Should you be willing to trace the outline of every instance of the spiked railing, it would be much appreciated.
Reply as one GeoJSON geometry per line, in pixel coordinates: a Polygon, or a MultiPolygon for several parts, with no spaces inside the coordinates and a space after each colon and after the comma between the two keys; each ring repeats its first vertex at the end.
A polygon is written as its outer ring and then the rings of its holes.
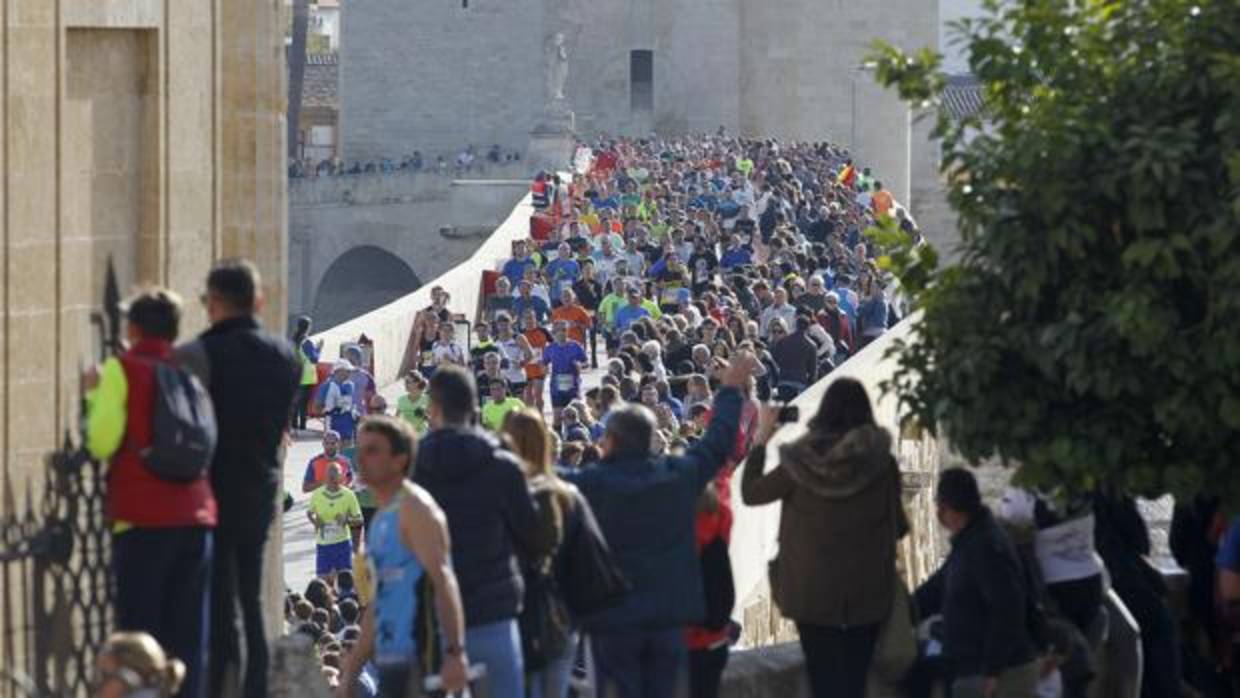
{"type": "MultiPolygon", "coordinates": [[[[2,496],[4,513],[0,515],[0,698],[35,696],[73,697],[88,695],[96,651],[111,630],[112,586],[110,567],[110,530],[104,511],[105,477],[103,464],[90,458],[85,448],[85,395],[79,389],[82,420],[76,444],[72,434],[66,429],[61,446],[44,459],[42,472],[25,479],[24,500],[18,506],[10,477],[5,473],[2,496]]],[[[102,309],[92,314],[92,323],[98,326],[102,358],[120,352],[120,296],[114,268],[109,258],[102,309]]]]}

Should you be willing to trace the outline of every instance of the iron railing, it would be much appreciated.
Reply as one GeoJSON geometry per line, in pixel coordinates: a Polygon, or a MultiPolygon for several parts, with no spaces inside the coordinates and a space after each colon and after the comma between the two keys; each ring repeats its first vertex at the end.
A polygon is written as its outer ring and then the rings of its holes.
{"type": "MultiPolygon", "coordinates": [[[[103,465],[86,454],[84,426],[76,444],[67,430],[61,446],[45,458],[42,470],[25,477],[23,501],[19,502],[8,472],[4,478],[0,519],[0,698],[68,698],[88,695],[94,672],[95,653],[110,633],[113,591],[110,564],[110,530],[104,510],[105,476],[103,465]]],[[[101,355],[106,356],[118,351],[120,300],[114,269],[109,259],[104,294],[104,312],[91,316],[99,330],[101,355]]],[[[84,403],[79,414],[86,415],[84,403]]]]}

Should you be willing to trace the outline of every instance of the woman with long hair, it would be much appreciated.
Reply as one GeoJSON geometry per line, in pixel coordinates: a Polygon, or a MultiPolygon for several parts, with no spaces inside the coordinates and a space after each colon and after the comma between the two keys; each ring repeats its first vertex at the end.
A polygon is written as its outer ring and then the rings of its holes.
{"type": "Polygon", "coordinates": [[[521,619],[523,644],[526,650],[527,698],[562,698],[566,696],[579,638],[555,583],[555,568],[564,546],[567,531],[587,503],[574,487],[560,479],[555,470],[556,445],[540,412],[532,408],[523,408],[507,413],[501,431],[509,448],[520,460],[529,485],[542,511],[553,511],[556,524],[556,544],[552,553],[540,559],[522,561],[522,570],[526,585],[526,601],[521,619]]]}
{"type": "Polygon", "coordinates": [[[749,506],[782,502],[778,555],[770,567],[772,595],[784,616],[796,621],[814,698],[863,698],[880,628],[897,597],[896,543],[909,529],[902,507],[900,469],[891,453],[892,437],[876,424],[865,388],[853,378],[839,378],[829,386],[805,435],[781,447],[779,465],[764,474],[767,442],[779,427],[777,407],[764,407],[757,436],[746,460],[742,478],[742,499],[749,506]]]}
{"type": "Polygon", "coordinates": [[[290,339],[296,351],[301,367],[301,376],[290,425],[291,429],[305,431],[314,389],[318,382],[317,364],[320,359],[322,340],[314,342],[309,337],[313,322],[309,316],[301,316],[297,318],[295,330],[290,339]]]}

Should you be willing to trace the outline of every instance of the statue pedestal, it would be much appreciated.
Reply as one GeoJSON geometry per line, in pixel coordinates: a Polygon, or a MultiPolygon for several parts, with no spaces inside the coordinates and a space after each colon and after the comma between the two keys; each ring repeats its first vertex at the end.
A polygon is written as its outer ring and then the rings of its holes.
{"type": "Polygon", "coordinates": [[[538,124],[530,131],[530,142],[527,150],[526,161],[534,174],[539,171],[556,172],[571,170],[576,144],[573,113],[567,110],[559,111],[548,110],[538,124]]]}

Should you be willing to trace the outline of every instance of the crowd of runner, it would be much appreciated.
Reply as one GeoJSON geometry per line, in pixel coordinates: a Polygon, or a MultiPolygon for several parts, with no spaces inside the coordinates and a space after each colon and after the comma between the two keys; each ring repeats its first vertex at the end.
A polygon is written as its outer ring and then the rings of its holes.
{"type": "MultiPolygon", "coordinates": [[[[773,603],[796,627],[813,696],[926,695],[938,683],[954,698],[1079,697],[1091,693],[1111,622],[1136,620],[1143,697],[1186,696],[1181,683],[1234,682],[1228,644],[1181,643],[1161,577],[1149,564],[1150,538],[1132,497],[1101,490],[1077,499],[1011,489],[992,513],[971,471],[946,468],[935,485],[935,512],[952,543],[941,569],[915,589],[906,589],[897,568],[897,542],[910,532],[892,435],[877,424],[866,388],[847,376],[832,380],[802,435],[783,444],[768,469],[766,445],[790,415],[784,404],[877,338],[905,313],[863,233],[875,220],[891,221],[918,242],[918,229],[880,183],[834,146],[718,137],[599,142],[579,174],[536,178],[532,231],[499,266],[466,343],[457,333],[462,309],[440,288],[414,322],[403,394],[390,415],[359,346],[349,347],[320,384],[315,368],[322,348],[300,321],[292,344],[263,330],[255,315],[262,302],[258,270],[240,259],[218,262],[206,280],[207,332],[177,347],[182,302],[167,289],[143,289],[126,306],[128,349],[86,373],[88,449],[107,461],[117,631],[97,656],[98,696],[267,695],[268,651],[263,608],[263,552],[274,515],[282,439],[305,436],[310,413],[324,416],[323,451],[306,464],[302,487],[316,540],[316,579],[285,603],[289,630],[313,639],[324,679],[342,696],[409,697],[476,686],[496,698],[564,698],[584,687],[595,695],[645,698],[716,697],[739,629],[732,619],[738,601],[729,551],[735,470],[740,469],[739,498],[750,507],[782,503],[777,556],[768,570],[773,603]]],[[[1190,616],[1211,640],[1240,622],[1240,522],[1204,498],[1177,506],[1171,549],[1191,575],[1190,616]]]]}
{"type": "MultiPolygon", "coordinates": [[[[640,404],[652,418],[649,457],[682,458],[704,445],[734,358],[752,357],[752,373],[737,381],[736,435],[692,496],[687,512],[704,486],[704,507],[697,513],[692,551],[727,545],[731,527],[731,474],[758,433],[761,402],[788,402],[896,323],[903,313],[864,233],[880,216],[889,216],[916,239],[917,227],[869,170],[856,167],[845,150],[826,144],[783,144],[718,136],[669,140],[606,140],[593,145],[588,167],[568,179],[541,173],[532,185],[536,214],[530,238],[515,241],[469,327],[453,322],[465,312],[438,286],[414,323],[404,388],[393,412],[420,437],[432,431],[432,383],[449,375],[473,377],[477,422],[501,437],[518,456],[531,487],[558,493],[570,479],[587,493],[578,509],[598,507],[598,495],[576,477],[605,458],[606,425],[640,404]],[[597,384],[585,385],[590,366],[602,364],[597,384]]],[[[356,502],[348,487],[357,476],[349,462],[363,417],[387,407],[355,358],[338,362],[314,399],[325,414],[324,451],[307,465],[304,491],[313,495],[308,512],[318,537],[318,576],[303,595],[289,595],[289,625],[315,638],[330,685],[350,685],[368,695],[382,684],[374,662],[348,667],[344,659],[361,637],[349,548],[357,544],[362,521],[369,525],[376,505],[356,502]]],[[[630,682],[648,672],[633,667],[617,672],[626,654],[595,636],[589,665],[576,628],[566,631],[552,656],[530,657],[528,618],[520,617],[525,668],[506,672],[507,657],[489,657],[491,687],[516,692],[520,675],[533,695],[563,698],[573,671],[630,682]]],[[[710,621],[698,626],[692,613],[673,631],[688,643],[695,695],[715,695],[730,644],[738,637],[727,609],[707,609],[710,621]]],[[[726,554],[701,572],[707,588],[732,585],[726,554]]],[[[295,338],[310,364],[319,358],[305,325],[295,338]]],[[[540,577],[533,561],[547,554],[535,550],[521,562],[527,586],[540,577]]],[[[416,458],[420,474],[426,458],[424,444],[416,458]]],[[[468,626],[472,603],[467,590],[464,603],[468,626]]],[[[626,686],[645,696],[664,692],[626,686]]],[[[556,509],[553,495],[538,510],[556,509]]],[[[451,503],[439,502],[454,524],[451,503]]]]}

